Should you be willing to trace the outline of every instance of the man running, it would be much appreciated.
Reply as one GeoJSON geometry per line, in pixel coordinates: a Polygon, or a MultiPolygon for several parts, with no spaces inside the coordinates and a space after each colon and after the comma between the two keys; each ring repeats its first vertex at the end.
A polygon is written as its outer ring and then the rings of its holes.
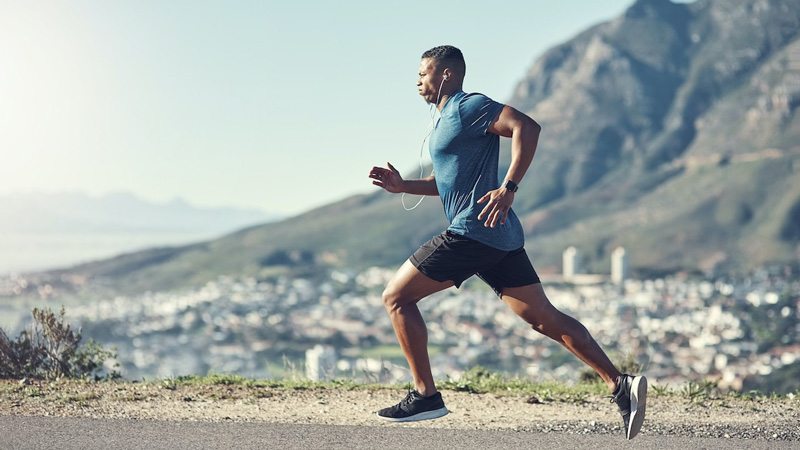
{"type": "Polygon", "coordinates": [[[394,167],[373,167],[369,175],[374,184],[392,193],[440,196],[450,225],[447,230],[421,246],[400,268],[389,282],[383,294],[384,303],[411,371],[415,388],[397,405],[380,410],[378,416],[388,420],[401,422],[439,418],[448,412],[433,380],[427,349],[427,329],[416,303],[421,299],[452,286],[458,287],[469,277],[476,275],[489,284],[503,301],[535,330],[558,342],[595,370],[610,389],[623,417],[627,439],[633,438],[639,431],[644,419],[647,384],[645,377],[621,374],[581,323],[557,310],[546,297],[536,273],[523,247],[524,234],[519,220],[511,208],[517,189],[534,157],[541,127],[533,119],[511,107],[496,102],[481,94],[466,94],[462,89],[466,68],[461,50],[451,46],[438,46],[422,54],[417,83],[419,94],[438,109],[440,116],[430,137],[429,145],[434,171],[428,178],[404,180],[394,167]],[[502,183],[498,183],[499,136],[511,138],[512,161],[502,183]]]}

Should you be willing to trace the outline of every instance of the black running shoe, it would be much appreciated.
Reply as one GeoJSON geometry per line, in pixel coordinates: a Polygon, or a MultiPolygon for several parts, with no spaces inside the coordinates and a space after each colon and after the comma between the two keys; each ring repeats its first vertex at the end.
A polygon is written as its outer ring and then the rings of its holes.
{"type": "Polygon", "coordinates": [[[619,377],[618,387],[613,394],[612,401],[617,403],[624,422],[624,427],[626,435],[626,439],[630,440],[638,434],[641,428],[645,415],[647,384],[647,379],[643,376],[635,376],[624,374],[619,377]]]}
{"type": "Polygon", "coordinates": [[[418,421],[439,418],[449,413],[445,405],[439,392],[429,397],[425,397],[415,390],[412,390],[400,403],[394,406],[382,409],[377,412],[378,417],[387,420],[397,422],[418,421]]]}

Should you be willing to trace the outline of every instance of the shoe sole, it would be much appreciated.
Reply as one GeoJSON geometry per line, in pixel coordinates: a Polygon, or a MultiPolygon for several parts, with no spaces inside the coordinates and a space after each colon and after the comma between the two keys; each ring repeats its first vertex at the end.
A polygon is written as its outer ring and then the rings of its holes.
{"type": "Polygon", "coordinates": [[[449,412],[446,407],[435,410],[422,412],[412,416],[401,418],[394,418],[378,415],[379,418],[389,421],[394,422],[409,422],[414,421],[429,420],[438,418],[448,414],[449,412]]]}
{"type": "Polygon", "coordinates": [[[629,440],[634,438],[639,433],[645,417],[646,405],[647,381],[644,376],[636,376],[631,384],[631,409],[630,422],[628,428],[627,439],[629,440]]]}

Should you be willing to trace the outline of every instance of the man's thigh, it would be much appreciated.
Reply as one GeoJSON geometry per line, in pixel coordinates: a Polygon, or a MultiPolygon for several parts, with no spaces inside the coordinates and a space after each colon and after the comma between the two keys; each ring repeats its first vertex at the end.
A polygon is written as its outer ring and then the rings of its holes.
{"type": "Polygon", "coordinates": [[[389,282],[384,293],[384,298],[391,301],[404,304],[416,302],[427,296],[453,286],[454,282],[450,280],[442,282],[434,280],[421,272],[408,260],[406,260],[389,282]]]}
{"type": "Polygon", "coordinates": [[[506,303],[513,312],[527,320],[529,318],[538,322],[547,322],[556,318],[559,313],[557,309],[551,304],[544,291],[541,283],[537,283],[524,286],[504,288],[501,295],[502,300],[506,303]]]}

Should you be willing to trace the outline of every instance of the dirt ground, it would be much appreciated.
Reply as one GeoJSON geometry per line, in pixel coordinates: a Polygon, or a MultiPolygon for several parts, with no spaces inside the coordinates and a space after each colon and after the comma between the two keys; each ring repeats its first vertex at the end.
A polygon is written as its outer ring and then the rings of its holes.
{"type": "MultiPolygon", "coordinates": [[[[405,396],[406,391],[394,389],[296,389],[223,385],[189,386],[149,383],[21,382],[17,380],[0,380],[0,415],[23,415],[122,418],[145,420],[284,423],[416,427],[459,429],[501,429],[518,431],[535,430],[547,432],[582,433],[621,433],[621,418],[609,397],[593,396],[578,400],[562,401],[516,395],[476,394],[443,390],[443,396],[450,413],[441,419],[403,424],[388,423],[376,417],[376,410],[395,404],[405,396]]],[[[800,440],[800,398],[771,399],[767,398],[743,399],[728,397],[694,403],[679,395],[655,395],[651,392],[648,398],[646,417],[642,433],[755,439],[800,440]]]]}

